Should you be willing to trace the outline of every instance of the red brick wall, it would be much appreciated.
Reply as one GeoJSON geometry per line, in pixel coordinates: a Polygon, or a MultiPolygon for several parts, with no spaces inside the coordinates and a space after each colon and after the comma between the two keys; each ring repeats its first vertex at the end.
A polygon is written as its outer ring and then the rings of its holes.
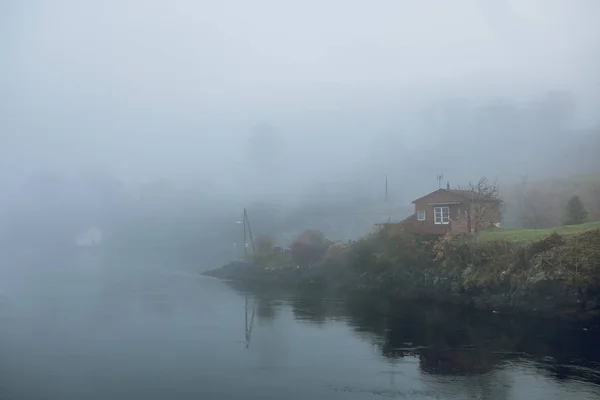
{"type": "MultiPolygon", "coordinates": [[[[415,201],[414,214],[401,223],[405,230],[416,234],[437,234],[442,235],[449,231],[458,234],[464,234],[475,231],[475,220],[474,215],[477,208],[471,200],[459,194],[441,189],[415,201]],[[434,215],[434,208],[440,206],[445,206],[449,208],[450,223],[446,224],[435,224],[434,215]],[[418,221],[418,211],[425,211],[425,221],[418,221]]],[[[488,210],[485,214],[486,218],[481,224],[484,228],[495,222],[499,222],[499,206],[494,203],[485,203],[488,210]]]]}
{"type": "Polygon", "coordinates": [[[466,216],[463,211],[462,214],[451,222],[451,229],[452,233],[457,234],[465,234],[469,233],[469,220],[467,216],[466,216]]]}
{"type": "Polygon", "coordinates": [[[459,226],[455,228],[452,226],[459,217],[464,215],[467,208],[464,197],[442,190],[433,193],[425,197],[415,201],[414,217],[412,221],[412,230],[414,233],[429,234],[443,234],[450,230],[454,231],[456,229],[465,230],[465,227],[459,226]],[[434,215],[434,208],[440,206],[445,206],[449,207],[449,214],[451,222],[448,224],[435,224],[434,215]],[[425,221],[418,221],[417,214],[418,211],[425,211],[425,221]],[[454,202],[461,202],[458,204],[437,205],[434,203],[452,203],[454,202]]]}

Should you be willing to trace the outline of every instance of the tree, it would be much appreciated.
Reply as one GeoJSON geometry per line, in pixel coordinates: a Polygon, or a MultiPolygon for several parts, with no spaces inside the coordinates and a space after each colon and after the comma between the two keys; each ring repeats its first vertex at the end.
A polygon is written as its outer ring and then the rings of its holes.
{"type": "Polygon", "coordinates": [[[258,235],[255,241],[255,252],[253,255],[253,259],[255,263],[263,265],[267,265],[274,261],[275,261],[275,240],[271,236],[267,235],[258,235]]]}
{"type": "Polygon", "coordinates": [[[569,200],[566,206],[565,213],[565,218],[564,225],[573,225],[580,224],[586,221],[588,213],[585,209],[581,200],[578,195],[573,195],[569,200]]]}
{"type": "Polygon", "coordinates": [[[476,232],[489,227],[492,224],[500,221],[500,209],[502,205],[502,201],[499,195],[499,184],[497,179],[490,182],[486,176],[480,178],[478,182],[469,184],[466,190],[468,196],[471,200],[471,228],[476,232]]]}
{"type": "Polygon", "coordinates": [[[275,241],[271,236],[267,235],[259,235],[256,239],[256,252],[262,254],[270,254],[274,252],[275,242],[275,241]]]}
{"type": "Polygon", "coordinates": [[[346,256],[349,250],[349,244],[347,243],[337,242],[339,243],[334,243],[330,245],[327,249],[325,256],[325,260],[329,262],[334,264],[338,264],[342,263],[346,256]]]}
{"type": "Polygon", "coordinates": [[[330,243],[329,241],[322,232],[314,230],[307,230],[300,235],[291,245],[291,251],[294,262],[301,266],[305,266],[318,261],[322,260],[328,248],[330,243]]]}

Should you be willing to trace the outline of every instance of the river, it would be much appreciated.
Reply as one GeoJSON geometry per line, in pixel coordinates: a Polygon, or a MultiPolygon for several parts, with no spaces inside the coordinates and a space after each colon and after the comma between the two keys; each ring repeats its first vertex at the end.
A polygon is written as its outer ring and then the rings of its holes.
{"type": "Polygon", "coordinates": [[[295,293],[260,290],[251,291],[189,272],[172,272],[167,264],[162,268],[128,267],[88,260],[83,267],[75,262],[56,267],[14,268],[0,277],[0,399],[78,399],[147,399],[378,399],[600,399],[600,333],[592,326],[577,326],[468,311],[452,307],[411,302],[391,305],[382,300],[366,296],[343,298],[320,293],[295,293]]]}

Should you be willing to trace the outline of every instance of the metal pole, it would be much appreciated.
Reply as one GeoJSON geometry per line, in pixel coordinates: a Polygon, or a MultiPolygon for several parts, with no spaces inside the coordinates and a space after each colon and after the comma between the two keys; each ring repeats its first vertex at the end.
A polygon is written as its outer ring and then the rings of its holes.
{"type": "Polygon", "coordinates": [[[245,212],[245,216],[248,229],[249,238],[251,243],[253,254],[257,252],[256,251],[254,243],[251,229],[251,225],[246,211],[245,212]]]}
{"type": "Polygon", "coordinates": [[[243,214],[243,226],[244,234],[243,232],[244,238],[244,257],[247,258],[247,248],[246,229],[246,210],[244,207],[243,214]]]}

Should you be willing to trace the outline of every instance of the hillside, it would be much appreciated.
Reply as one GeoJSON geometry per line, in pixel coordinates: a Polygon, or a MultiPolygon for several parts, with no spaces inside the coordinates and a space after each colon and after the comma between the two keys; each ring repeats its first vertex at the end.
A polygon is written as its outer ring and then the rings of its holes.
{"type": "Polygon", "coordinates": [[[563,222],[565,206],[572,195],[576,195],[580,197],[585,208],[589,212],[588,221],[600,221],[600,172],[545,179],[537,181],[530,181],[525,178],[515,184],[504,186],[501,194],[505,203],[505,208],[503,214],[503,222],[506,227],[515,228],[528,228],[545,229],[560,226],[563,222]]]}
{"type": "Polygon", "coordinates": [[[479,240],[482,241],[489,241],[504,240],[512,242],[530,243],[545,239],[554,233],[564,236],[569,236],[579,234],[591,230],[600,229],[600,222],[592,222],[578,225],[563,226],[547,229],[495,229],[480,233],[479,240]]]}

